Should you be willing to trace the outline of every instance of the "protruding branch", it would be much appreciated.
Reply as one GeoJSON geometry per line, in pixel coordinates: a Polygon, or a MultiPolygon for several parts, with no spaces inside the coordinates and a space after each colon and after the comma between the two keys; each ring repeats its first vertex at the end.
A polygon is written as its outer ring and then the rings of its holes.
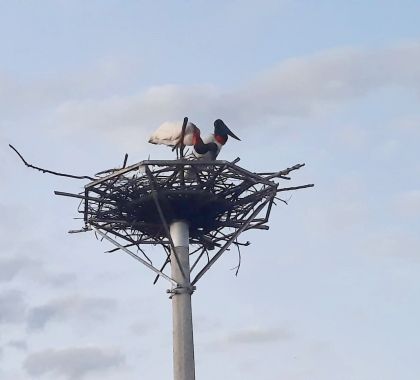
{"type": "Polygon", "coordinates": [[[10,144],[9,143],[9,147],[15,151],[16,153],[27,167],[37,170],[41,171],[41,172],[55,175],[65,177],[76,179],[87,179],[92,181],[95,180],[93,177],[87,176],[79,176],[73,175],[57,172],[42,168],[29,164],[17,150],[15,147],[10,144]]]}
{"type": "Polygon", "coordinates": [[[301,164],[297,164],[291,167],[277,172],[271,173],[257,173],[260,175],[264,176],[264,178],[269,179],[276,178],[280,178],[290,180],[290,177],[285,177],[292,171],[297,170],[306,165],[305,164],[305,163],[301,164]]]}

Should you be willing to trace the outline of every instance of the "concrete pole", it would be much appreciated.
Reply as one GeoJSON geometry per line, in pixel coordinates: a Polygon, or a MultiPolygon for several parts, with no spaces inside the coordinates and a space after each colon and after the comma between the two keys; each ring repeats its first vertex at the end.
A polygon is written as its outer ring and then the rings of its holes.
{"type": "Polygon", "coordinates": [[[195,380],[195,371],[192,318],[191,297],[192,291],[190,281],[189,250],[189,227],[187,221],[175,221],[170,226],[170,233],[181,265],[186,278],[183,277],[173,252],[171,254],[171,266],[172,278],[180,285],[176,288],[172,289],[173,327],[173,354],[174,380],[195,380]]]}

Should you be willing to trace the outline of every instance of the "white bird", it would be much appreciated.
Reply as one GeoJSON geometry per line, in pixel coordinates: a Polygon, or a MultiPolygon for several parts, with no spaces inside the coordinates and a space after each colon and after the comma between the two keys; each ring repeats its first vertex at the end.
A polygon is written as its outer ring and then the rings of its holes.
{"type": "Polygon", "coordinates": [[[203,160],[216,160],[216,159],[222,148],[226,143],[228,139],[228,136],[230,136],[240,141],[240,140],[226,125],[221,119],[217,119],[214,123],[214,133],[201,140],[202,144],[207,148],[205,149],[200,149],[200,146],[196,147],[194,144],[193,153],[195,158],[203,160]]]}
{"type": "MultiPolygon", "coordinates": [[[[149,143],[156,144],[160,144],[170,146],[176,146],[180,142],[182,131],[183,122],[165,122],[159,126],[157,130],[153,133],[149,139],[149,143]]],[[[194,145],[194,136],[200,136],[200,130],[194,123],[188,122],[186,126],[184,135],[183,144],[189,146],[194,145]]]]}

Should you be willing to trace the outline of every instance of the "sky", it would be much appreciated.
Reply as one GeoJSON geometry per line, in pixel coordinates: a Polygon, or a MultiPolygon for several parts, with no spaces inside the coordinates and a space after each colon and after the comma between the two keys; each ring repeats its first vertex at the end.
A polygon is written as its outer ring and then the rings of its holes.
{"type": "MultiPolygon", "coordinates": [[[[51,176],[26,168],[8,146],[11,142],[32,164],[72,174],[91,175],[109,167],[120,167],[127,152],[129,163],[174,157],[168,148],[148,145],[148,136],[163,122],[190,118],[204,131],[211,132],[214,119],[221,118],[243,141],[229,141],[221,153],[220,159],[242,158],[238,165],[252,171],[276,171],[298,163],[306,163],[285,186],[315,183],[315,187],[287,194],[288,206],[281,203],[272,211],[269,231],[249,231],[242,236],[253,244],[242,249],[242,265],[237,277],[232,269],[238,262],[235,250],[228,251],[200,281],[193,297],[196,379],[332,380],[419,379],[420,321],[420,163],[417,143],[420,138],[420,3],[416,1],[341,1],[267,0],[183,1],[47,0],[39,1],[0,1],[0,179],[0,378],[5,380],[48,379],[70,380],[157,379],[172,378],[171,306],[163,280],[153,287],[153,274],[125,254],[105,253],[111,246],[95,239],[93,233],[67,234],[69,230],[82,227],[76,200],[54,196],[53,191],[79,192],[87,182],[51,176]]],[[[151,247],[150,255],[160,257],[161,249],[151,247]]]]}

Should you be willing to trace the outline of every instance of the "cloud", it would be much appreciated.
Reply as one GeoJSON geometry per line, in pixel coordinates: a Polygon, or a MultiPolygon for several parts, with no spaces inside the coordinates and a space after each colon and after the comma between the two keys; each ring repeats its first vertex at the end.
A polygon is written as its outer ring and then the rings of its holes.
{"type": "Polygon", "coordinates": [[[76,98],[90,98],[104,93],[115,93],[124,85],[131,84],[132,76],[138,69],[141,63],[137,60],[119,56],[102,58],[91,64],[86,64],[80,69],[75,69],[65,74],[48,72],[48,76],[39,75],[38,79],[25,81],[20,78],[14,77],[13,73],[0,69],[0,111],[5,121],[8,117],[17,118],[22,117],[29,112],[37,112],[53,107],[71,97],[76,98]]]}
{"type": "Polygon", "coordinates": [[[24,320],[26,311],[26,305],[23,298],[22,293],[16,290],[9,290],[11,291],[6,291],[0,294],[0,324],[6,323],[9,324],[14,324],[22,322],[24,320]]]}
{"type": "Polygon", "coordinates": [[[76,317],[78,318],[100,320],[104,319],[108,314],[116,309],[116,301],[109,298],[72,296],[53,300],[50,302],[34,308],[30,310],[28,320],[28,328],[31,330],[36,330],[44,328],[47,323],[54,321],[76,317]]]}
{"type": "Polygon", "coordinates": [[[36,266],[40,263],[32,259],[20,258],[12,257],[14,258],[0,258],[0,282],[6,282],[11,280],[20,272],[25,269],[29,267],[36,266]]]}
{"type": "Polygon", "coordinates": [[[401,231],[397,228],[390,231],[370,232],[362,241],[361,251],[370,254],[368,255],[384,256],[414,260],[418,263],[420,248],[420,239],[417,234],[413,234],[407,231],[401,231]]]}
{"type": "Polygon", "coordinates": [[[212,106],[217,104],[221,92],[213,86],[207,85],[185,86],[172,85],[152,86],[145,91],[137,94],[125,96],[117,96],[96,100],[75,100],[62,103],[56,110],[49,122],[50,126],[60,124],[64,130],[79,133],[83,131],[100,132],[113,140],[128,139],[137,145],[141,142],[147,142],[150,132],[151,126],[159,126],[163,120],[177,120],[186,115],[190,115],[192,108],[194,113],[207,115],[211,117],[216,111],[212,106]],[[124,130],[124,137],[120,134],[124,130]]]}
{"type": "MultiPolygon", "coordinates": [[[[32,225],[37,225],[31,211],[19,204],[4,204],[0,203],[0,214],[4,216],[0,223],[0,238],[6,248],[3,252],[8,252],[10,256],[1,255],[0,260],[0,283],[12,281],[18,277],[26,281],[30,280],[55,287],[63,286],[75,280],[77,274],[65,272],[51,271],[48,263],[45,262],[45,256],[39,252],[45,252],[50,249],[47,243],[37,237],[32,225]],[[27,230],[27,234],[17,236],[17,231],[27,230]],[[28,225],[32,226],[28,229],[28,225]],[[27,254],[31,251],[31,255],[27,254]]],[[[4,199],[11,195],[6,193],[4,199]]]]}
{"type": "Polygon", "coordinates": [[[230,334],[225,337],[225,342],[232,344],[254,344],[269,343],[282,340],[287,340],[291,339],[292,335],[290,332],[277,328],[261,328],[255,327],[237,331],[230,334]]]}
{"type": "Polygon", "coordinates": [[[134,335],[143,336],[155,330],[155,325],[151,322],[147,321],[145,322],[141,322],[139,321],[134,323],[130,326],[129,331],[130,335],[134,335]]]}
{"type": "Polygon", "coordinates": [[[26,341],[22,340],[12,340],[8,342],[7,346],[11,347],[17,349],[15,350],[26,351],[27,349],[27,345],[26,341]]]}
{"type": "Polygon", "coordinates": [[[126,62],[98,63],[98,68],[89,68],[86,73],[69,73],[60,77],[43,79],[42,85],[15,79],[6,73],[0,73],[0,100],[6,113],[15,108],[18,115],[31,115],[42,107],[42,113],[35,118],[43,128],[48,128],[49,132],[76,135],[83,133],[88,137],[95,135],[138,149],[146,142],[151,130],[166,120],[179,120],[186,115],[207,130],[211,128],[214,118],[220,117],[242,128],[261,125],[278,127],[291,117],[305,118],[385,88],[398,87],[420,94],[420,42],[413,42],[374,49],[360,48],[333,49],[306,56],[286,59],[242,84],[229,88],[210,83],[198,83],[190,85],[168,84],[152,86],[133,92],[131,83],[114,91],[110,89],[118,85],[130,65],[126,62]],[[23,108],[33,111],[22,112],[23,108]]]}
{"type": "Polygon", "coordinates": [[[51,273],[45,268],[45,264],[38,260],[23,256],[16,257],[10,257],[0,258],[0,283],[12,281],[22,273],[25,273],[25,279],[31,279],[39,283],[43,283],[55,287],[59,287],[64,286],[76,279],[76,275],[71,273],[51,273]]]}
{"type": "Polygon", "coordinates": [[[297,58],[286,60],[256,79],[250,86],[247,98],[255,96],[265,111],[271,114],[284,114],[297,112],[298,114],[311,112],[319,103],[341,101],[367,95],[371,91],[379,89],[385,86],[398,86],[420,90],[420,70],[418,64],[420,60],[420,43],[415,43],[379,49],[336,49],[319,53],[309,57],[297,58]]]}
{"type": "Polygon", "coordinates": [[[345,101],[365,96],[384,87],[400,87],[414,90],[420,95],[420,43],[411,43],[379,49],[337,49],[299,58],[288,59],[239,87],[228,89],[206,84],[184,86],[180,85],[170,85],[154,86],[136,94],[83,100],[77,99],[63,103],[56,109],[50,120],[51,125],[61,125],[68,131],[79,132],[88,130],[107,134],[109,138],[127,140],[131,133],[135,144],[146,140],[145,133],[165,120],[177,120],[188,114],[194,119],[205,120],[210,124],[216,115],[245,127],[259,123],[268,123],[287,117],[299,117],[311,115],[323,110],[327,106],[333,106],[345,101]]]}
{"type": "Polygon", "coordinates": [[[105,372],[121,366],[124,362],[125,358],[122,354],[115,350],[96,347],[75,347],[77,348],[58,349],[60,350],[51,349],[35,353],[28,356],[24,362],[24,367],[28,374],[32,376],[42,376],[46,374],[63,377],[70,380],[79,380],[83,378],[88,374],[105,372]]]}
{"type": "Polygon", "coordinates": [[[231,332],[223,336],[216,338],[214,341],[210,342],[210,346],[219,349],[225,348],[233,345],[238,346],[267,344],[282,341],[290,340],[293,336],[291,332],[287,330],[275,327],[270,328],[251,327],[231,332]]]}

